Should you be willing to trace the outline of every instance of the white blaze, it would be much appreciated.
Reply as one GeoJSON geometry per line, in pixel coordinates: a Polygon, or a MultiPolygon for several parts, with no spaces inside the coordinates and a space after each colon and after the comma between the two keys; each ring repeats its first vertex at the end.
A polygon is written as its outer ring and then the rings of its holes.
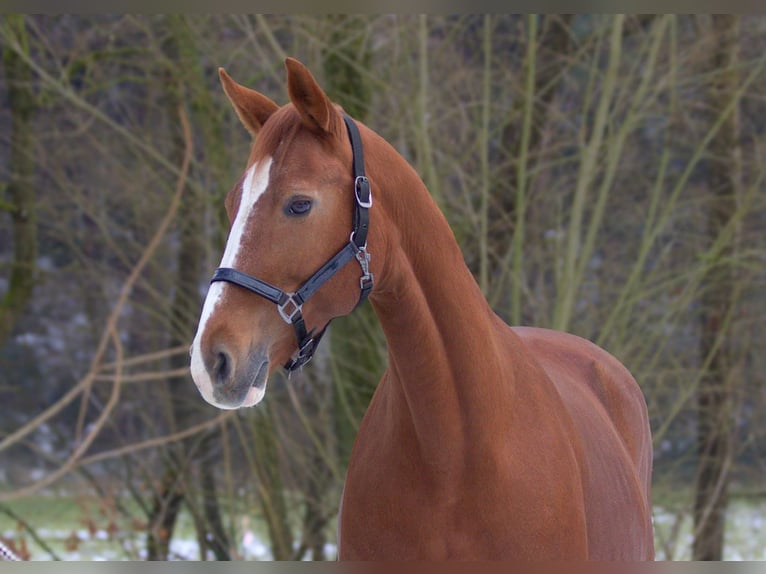
{"type": "MultiPolygon", "coordinates": [[[[249,168],[243,182],[239,207],[230,231],[224,253],[219,267],[225,267],[236,268],[239,253],[244,232],[247,222],[254,211],[258,201],[268,186],[270,169],[272,162],[272,158],[268,157],[249,168]]],[[[206,328],[207,323],[221,300],[224,290],[229,287],[228,283],[219,281],[211,284],[205,299],[198,328],[191,349],[191,375],[203,396],[210,404],[215,404],[213,397],[213,384],[203,362],[201,350],[201,340],[206,328]]],[[[263,391],[253,388],[248,395],[246,403],[250,402],[251,398],[257,398],[256,403],[262,398],[263,391]],[[252,396],[254,392],[259,393],[258,397],[252,396]]]]}

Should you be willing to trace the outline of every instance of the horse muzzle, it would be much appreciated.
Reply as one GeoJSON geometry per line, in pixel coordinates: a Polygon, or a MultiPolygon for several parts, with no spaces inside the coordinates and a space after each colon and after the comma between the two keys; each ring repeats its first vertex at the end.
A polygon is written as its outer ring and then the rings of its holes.
{"type": "Polygon", "coordinates": [[[264,398],[269,372],[269,359],[264,351],[251,351],[238,358],[224,347],[218,347],[207,352],[200,350],[192,353],[191,371],[193,379],[203,397],[208,403],[221,409],[233,409],[254,406],[264,398]]]}

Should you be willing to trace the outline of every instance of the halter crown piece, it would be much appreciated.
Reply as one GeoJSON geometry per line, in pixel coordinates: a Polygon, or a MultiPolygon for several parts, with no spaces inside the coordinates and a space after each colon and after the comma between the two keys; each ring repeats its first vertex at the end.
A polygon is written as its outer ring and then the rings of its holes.
{"type": "Polygon", "coordinates": [[[370,254],[367,250],[367,237],[369,225],[369,209],[373,206],[369,180],[365,175],[362,143],[358,128],[350,117],[344,114],[344,119],[352,148],[354,184],[354,212],[352,229],[348,243],[319,269],[294,292],[286,292],[264,281],[231,268],[217,268],[210,282],[223,281],[240,286],[276,304],[278,312],[285,322],[292,325],[297,339],[298,350],[284,366],[289,374],[307,363],[312,357],[325,331],[326,327],[314,336],[314,330],[308,331],[302,314],[302,306],[316,291],[350,261],[355,258],[361,266],[362,272],[360,279],[360,296],[357,306],[364,302],[372,291],[374,278],[369,269],[370,254]]]}

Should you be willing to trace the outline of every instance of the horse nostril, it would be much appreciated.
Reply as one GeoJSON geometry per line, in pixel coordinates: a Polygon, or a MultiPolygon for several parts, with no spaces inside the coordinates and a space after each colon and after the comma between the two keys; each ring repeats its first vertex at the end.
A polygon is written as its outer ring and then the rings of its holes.
{"type": "Polygon", "coordinates": [[[214,378],[215,382],[221,385],[225,384],[230,378],[232,370],[232,363],[230,358],[227,353],[222,351],[217,353],[215,363],[213,369],[214,378]]]}

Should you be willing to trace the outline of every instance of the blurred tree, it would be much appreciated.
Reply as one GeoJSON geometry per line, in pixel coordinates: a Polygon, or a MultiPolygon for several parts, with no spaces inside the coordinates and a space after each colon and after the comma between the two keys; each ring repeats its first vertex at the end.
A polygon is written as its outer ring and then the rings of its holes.
{"type": "Polygon", "coordinates": [[[11,114],[10,155],[10,176],[0,196],[0,211],[7,211],[12,219],[14,248],[7,290],[0,300],[0,346],[5,344],[33,295],[38,248],[36,195],[34,178],[35,170],[35,155],[32,119],[37,106],[36,97],[32,88],[33,73],[24,59],[31,57],[29,37],[26,27],[26,16],[9,14],[2,17],[6,35],[14,39],[15,47],[4,41],[2,51],[8,94],[8,105],[11,114]],[[6,202],[4,196],[10,198],[6,202]]]}
{"type": "MultiPolygon", "coordinates": [[[[216,465],[210,463],[216,456],[212,450],[220,436],[218,432],[207,432],[200,441],[197,436],[168,448],[162,480],[153,500],[147,533],[148,559],[153,560],[167,560],[170,542],[183,501],[192,495],[189,482],[195,476],[201,477],[197,489],[203,501],[201,513],[193,513],[201,546],[200,553],[204,558],[209,547],[218,560],[230,560],[230,543],[224,527],[217,498],[215,471],[216,465]],[[198,474],[187,474],[189,467],[197,463],[198,474]]],[[[220,174],[225,164],[220,126],[216,125],[213,100],[202,69],[194,35],[183,15],[173,14],[158,22],[157,35],[162,38],[163,57],[158,60],[162,68],[161,75],[166,93],[166,106],[168,117],[173,118],[179,106],[189,106],[205,146],[205,156],[214,174],[220,174]]],[[[169,348],[189,345],[195,330],[199,308],[198,280],[201,274],[206,251],[203,229],[207,203],[198,186],[187,186],[177,221],[180,236],[173,293],[169,317],[169,348]]],[[[169,379],[163,396],[166,402],[166,411],[173,431],[190,426],[199,418],[199,411],[204,407],[188,374],[169,379]]],[[[172,160],[179,165],[186,145],[179,127],[172,131],[172,160]]],[[[188,356],[177,354],[171,357],[170,370],[176,372],[188,367],[188,356]]]]}
{"type": "MultiPolygon", "coordinates": [[[[249,464],[257,481],[258,496],[271,543],[271,552],[274,560],[284,561],[298,558],[294,551],[294,538],[290,519],[291,515],[287,499],[287,490],[279,459],[279,448],[280,444],[275,424],[274,415],[271,407],[264,405],[264,412],[259,416],[251,417],[249,423],[252,448],[248,449],[250,457],[249,464]]],[[[310,469],[316,470],[315,466],[310,469]]]]}
{"type": "Polygon", "coordinates": [[[370,17],[356,15],[341,15],[327,15],[324,24],[327,34],[322,43],[322,66],[328,96],[334,101],[341,103],[348,114],[362,121],[366,121],[372,100],[372,86],[367,73],[370,67],[372,58],[370,17]]]}
{"type": "Polygon", "coordinates": [[[533,173],[542,153],[542,134],[554,109],[552,104],[559,85],[564,80],[564,73],[570,64],[570,54],[573,45],[571,27],[574,15],[531,15],[527,17],[525,28],[526,54],[524,64],[523,91],[516,96],[501,135],[501,147],[508,156],[497,176],[489,225],[490,243],[489,250],[497,258],[512,250],[514,274],[510,281],[509,315],[514,324],[520,324],[525,320],[522,312],[523,250],[525,242],[525,222],[528,216],[526,205],[530,173],[533,173]]]}
{"type": "MultiPolygon", "coordinates": [[[[701,300],[701,321],[700,354],[703,360],[703,370],[697,397],[697,450],[698,458],[694,510],[695,536],[693,546],[694,560],[723,560],[725,522],[732,463],[737,389],[741,384],[733,371],[732,332],[732,319],[740,290],[734,270],[735,234],[719,252],[716,259],[708,262],[701,300]]],[[[735,215],[742,181],[740,117],[739,106],[735,105],[728,114],[717,136],[711,144],[711,153],[708,162],[710,194],[707,210],[707,235],[711,244],[721,240],[735,215]]],[[[711,82],[708,93],[711,124],[728,111],[732,98],[736,98],[740,82],[738,67],[739,37],[739,15],[712,15],[713,45],[710,57],[711,82]]]]}

